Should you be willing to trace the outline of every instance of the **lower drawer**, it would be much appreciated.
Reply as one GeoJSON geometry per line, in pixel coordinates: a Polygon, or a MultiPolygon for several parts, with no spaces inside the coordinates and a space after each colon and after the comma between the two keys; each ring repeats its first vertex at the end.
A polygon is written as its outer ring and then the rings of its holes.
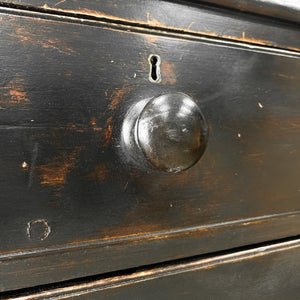
{"type": "Polygon", "coordinates": [[[21,296],[17,299],[60,299],[64,298],[91,299],[191,299],[296,299],[300,291],[300,239],[291,241],[279,243],[247,250],[210,257],[187,260],[178,264],[167,265],[115,277],[103,278],[93,281],[41,292],[27,296],[21,296]]]}

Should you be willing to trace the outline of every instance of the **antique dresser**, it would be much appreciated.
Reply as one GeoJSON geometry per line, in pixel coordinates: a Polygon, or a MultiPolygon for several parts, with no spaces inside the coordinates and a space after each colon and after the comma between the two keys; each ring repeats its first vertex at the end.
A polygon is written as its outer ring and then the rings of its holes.
{"type": "Polygon", "coordinates": [[[0,2],[0,123],[0,198],[0,299],[293,299],[299,299],[300,289],[300,2],[295,0],[208,0],[204,1],[110,0],[16,0],[0,2]]]}

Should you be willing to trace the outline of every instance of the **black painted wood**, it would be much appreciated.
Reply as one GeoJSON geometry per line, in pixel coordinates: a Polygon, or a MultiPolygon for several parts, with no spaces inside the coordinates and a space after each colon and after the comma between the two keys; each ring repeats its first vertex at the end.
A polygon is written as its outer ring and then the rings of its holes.
{"type": "Polygon", "coordinates": [[[2,13],[0,55],[2,69],[0,96],[0,139],[2,146],[0,156],[2,170],[0,174],[1,198],[0,221],[1,257],[1,290],[14,289],[90,275],[253,243],[299,234],[299,136],[299,94],[299,57],[295,52],[251,47],[170,33],[159,36],[162,32],[94,21],[83,22],[79,19],[73,19],[37,14],[41,19],[2,13]],[[137,100],[177,91],[186,93],[196,100],[210,126],[210,137],[206,153],[196,166],[180,174],[167,174],[156,172],[145,172],[127,164],[119,150],[120,129],[128,108],[137,100]],[[161,58],[161,83],[149,81],[149,57],[153,53],[161,58]],[[195,240],[190,239],[190,233],[195,231],[195,240]]]}
{"type": "Polygon", "coordinates": [[[23,295],[14,299],[76,299],[206,299],[268,299],[272,298],[279,299],[298,299],[300,287],[299,274],[300,262],[300,240],[291,241],[267,246],[199,259],[189,260],[175,264],[169,264],[151,269],[147,268],[134,272],[73,285],[68,285],[53,289],[36,292],[31,295],[23,295]]]}
{"type": "Polygon", "coordinates": [[[90,275],[94,275],[152,264],[159,262],[167,262],[171,259],[179,259],[199,255],[199,253],[211,253],[217,251],[221,251],[250,244],[254,244],[258,241],[269,241],[273,239],[276,231],[276,237],[284,238],[288,235],[299,235],[299,225],[300,219],[299,215],[283,215],[263,219],[245,220],[216,224],[195,228],[186,228],[182,230],[173,230],[166,232],[147,234],[108,240],[92,241],[84,243],[78,243],[61,247],[45,247],[41,249],[1,254],[1,287],[2,291],[14,290],[22,288],[34,287],[43,284],[55,283],[70,279],[83,278],[90,275]]]}
{"type": "Polygon", "coordinates": [[[274,10],[273,14],[280,17],[285,16],[286,20],[299,21],[299,13],[295,6],[292,10],[287,1],[285,7],[281,5],[274,5],[261,0],[257,1],[250,0],[244,1],[236,1],[232,0],[222,1],[213,0],[204,2],[200,1],[175,1],[145,0],[132,0],[128,1],[120,0],[82,1],[84,0],[70,1],[64,1],[17,0],[13,1],[0,1],[0,6],[15,6],[19,7],[23,10],[36,10],[44,13],[76,16],[79,18],[91,18],[116,23],[129,23],[133,26],[140,26],[153,28],[163,31],[172,31],[199,36],[206,36],[212,38],[220,38],[233,41],[258,45],[277,47],[300,52],[300,37],[299,24],[264,17],[215,6],[210,6],[208,2],[214,2],[234,8],[262,13],[266,12],[270,13],[274,10]]]}
{"type": "MultiPolygon", "coordinates": [[[[202,0],[205,2],[222,6],[247,12],[263,15],[275,18],[279,18],[284,20],[291,21],[299,23],[300,21],[300,2],[296,0],[241,0],[243,1],[237,0],[202,0]]],[[[194,0],[194,2],[199,2],[201,1],[194,0]]]]}

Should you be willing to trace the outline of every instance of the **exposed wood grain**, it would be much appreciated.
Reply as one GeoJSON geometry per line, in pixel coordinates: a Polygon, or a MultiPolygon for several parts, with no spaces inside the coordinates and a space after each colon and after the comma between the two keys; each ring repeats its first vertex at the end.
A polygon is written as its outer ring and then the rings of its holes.
{"type": "Polygon", "coordinates": [[[202,253],[299,234],[300,157],[299,122],[300,94],[299,77],[300,63],[297,55],[287,51],[282,52],[219,42],[153,35],[134,31],[128,33],[123,27],[91,26],[50,20],[17,16],[2,13],[0,59],[2,69],[0,95],[0,143],[6,147],[0,147],[0,180],[1,194],[0,213],[1,291],[73,278],[202,253]],[[120,129],[125,115],[131,104],[138,100],[174,91],[184,92],[196,100],[210,125],[210,134],[207,151],[199,163],[188,171],[177,174],[151,172],[147,173],[127,165],[119,148],[120,129]],[[162,83],[149,82],[149,54],[158,54],[162,61],[162,83]],[[33,230],[37,238],[29,239],[28,224],[41,226],[33,230]],[[198,229],[194,239],[189,238],[193,227],[198,229]],[[184,238],[175,236],[177,231],[184,232],[184,238]],[[159,37],[149,44],[149,37],[159,37]],[[126,244],[122,247],[116,246],[119,242],[126,244]]]}
{"type": "Polygon", "coordinates": [[[70,298],[81,299],[154,299],[205,299],[212,298],[223,299],[258,298],[262,299],[271,297],[295,299],[299,296],[300,282],[299,278],[300,240],[288,242],[222,255],[211,258],[206,258],[179,264],[167,265],[163,267],[145,270],[126,275],[117,276],[86,283],[44,291],[28,296],[22,296],[10,299],[30,300],[37,299],[66,299],[70,298]]]}
{"type": "MultiPolygon", "coordinates": [[[[38,10],[48,13],[71,14],[80,18],[93,17],[100,20],[105,20],[111,22],[128,22],[134,26],[147,26],[154,27],[161,30],[172,30],[204,36],[223,38],[229,40],[270,46],[284,48],[299,51],[300,47],[300,39],[299,28],[296,24],[292,25],[267,19],[257,16],[215,7],[211,7],[200,1],[191,1],[183,3],[179,1],[140,0],[122,1],[124,0],[104,1],[61,1],[18,0],[14,1],[0,1],[5,5],[12,3],[16,3],[25,9],[38,10]]],[[[299,9],[298,5],[290,5],[285,0],[285,5],[270,4],[270,1],[257,1],[249,0],[239,3],[239,1],[229,0],[224,2],[212,0],[203,2],[218,2],[217,4],[247,11],[269,15],[273,13],[274,16],[282,17],[286,15],[286,19],[299,22],[299,9]]],[[[51,47],[56,45],[49,44],[51,47]]]]}

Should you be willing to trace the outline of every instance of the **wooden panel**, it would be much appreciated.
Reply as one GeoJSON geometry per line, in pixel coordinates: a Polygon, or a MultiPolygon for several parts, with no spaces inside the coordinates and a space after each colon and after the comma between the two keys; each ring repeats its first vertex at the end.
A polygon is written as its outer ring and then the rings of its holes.
{"type": "Polygon", "coordinates": [[[2,271],[0,285],[2,291],[100,273],[192,255],[299,234],[299,188],[300,156],[299,113],[300,109],[299,56],[292,52],[261,48],[255,50],[251,47],[193,37],[182,38],[174,33],[165,34],[144,28],[140,31],[129,26],[67,18],[35,14],[41,19],[2,13],[1,18],[1,31],[0,58],[2,67],[0,97],[0,119],[1,163],[0,183],[1,189],[0,228],[2,271]],[[199,163],[188,171],[176,174],[145,172],[127,165],[119,150],[119,132],[126,111],[134,101],[172,91],[184,92],[197,100],[210,126],[210,134],[207,151],[199,163]],[[149,54],[158,54],[162,61],[161,67],[162,81],[158,83],[149,82],[149,54]],[[131,255],[138,250],[144,249],[135,257],[131,255]],[[189,235],[195,230],[194,241],[189,235]],[[113,251],[119,255],[112,256],[113,251]]]}
{"type": "Polygon", "coordinates": [[[299,23],[300,21],[300,5],[299,1],[295,0],[245,0],[241,1],[237,0],[203,0],[203,2],[220,5],[226,7],[243,11],[264,15],[276,18],[280,18],[286,20],[293,21],[299,23]]]}
{"type": "MultiPolygon", "coordinates": [[[[207,5],[199,1],[175,1],[145,0],[133,0],[129,1],[117,0],[86,1],[82,0],[70,1],[62,1],[20,0],[13,1],[1,1],[2,6],[13,6],[16,4],[20,9],[33,10],[51,14],[65,14],[81,18],[94,18],[99,20],[103,20],[115,23],[128,23],[132,26],[152,27],[163,31],[172,31],[216,38],[221,38],[246,43],[284,48],[292,50],[299,51],[300,47],[300,42],[299,25],[286,23],[262,17],[207,5]]],[[[254,5],[252,0],[242,1],[233,1],[229,0],[225,2],[212,0],[206,2],[218,2],[218,4],[227,5],[237,8],[257,12],[268,12],[273,15],[281,17],[285,15],[287,19],[299,22],[299,9],[298,5],[294,5],[292,9],[285,0],[285,7],[278,5],[271,5],[265,1],[259,1],[254,5]]]]}
{"type": "Polygon", "coordinates": [[[186,257],[222,250],[272,239],[276,233],[276,237],[282,237],[299,233],[300,216],[291,215],[257,220],[242,220],[236,223],[232,222],[217,224],[195,228],[187,228],[181,230],[148,234],[107,240],[93,241],[57,247],[46,247],[42,249],[16,252],[1,255],[1,287],[2,291],[34,286],[51,282],[59,282],[63,280],[128,268],[186,257]]]}
{"type": "Polygon", "coordinates": [[[62,287],[57,289],[39,292],[29,296],[21,296],[13,298],[22,300],[45,299],[150,299],[257,299],[297,299],[299,294],[300,286],[299,270],[300,266],[300,240],[248,250],[197,260],[191,260],[184,263],[143,270],[126,275],[117,276],[71,286],[62,287]]]}

